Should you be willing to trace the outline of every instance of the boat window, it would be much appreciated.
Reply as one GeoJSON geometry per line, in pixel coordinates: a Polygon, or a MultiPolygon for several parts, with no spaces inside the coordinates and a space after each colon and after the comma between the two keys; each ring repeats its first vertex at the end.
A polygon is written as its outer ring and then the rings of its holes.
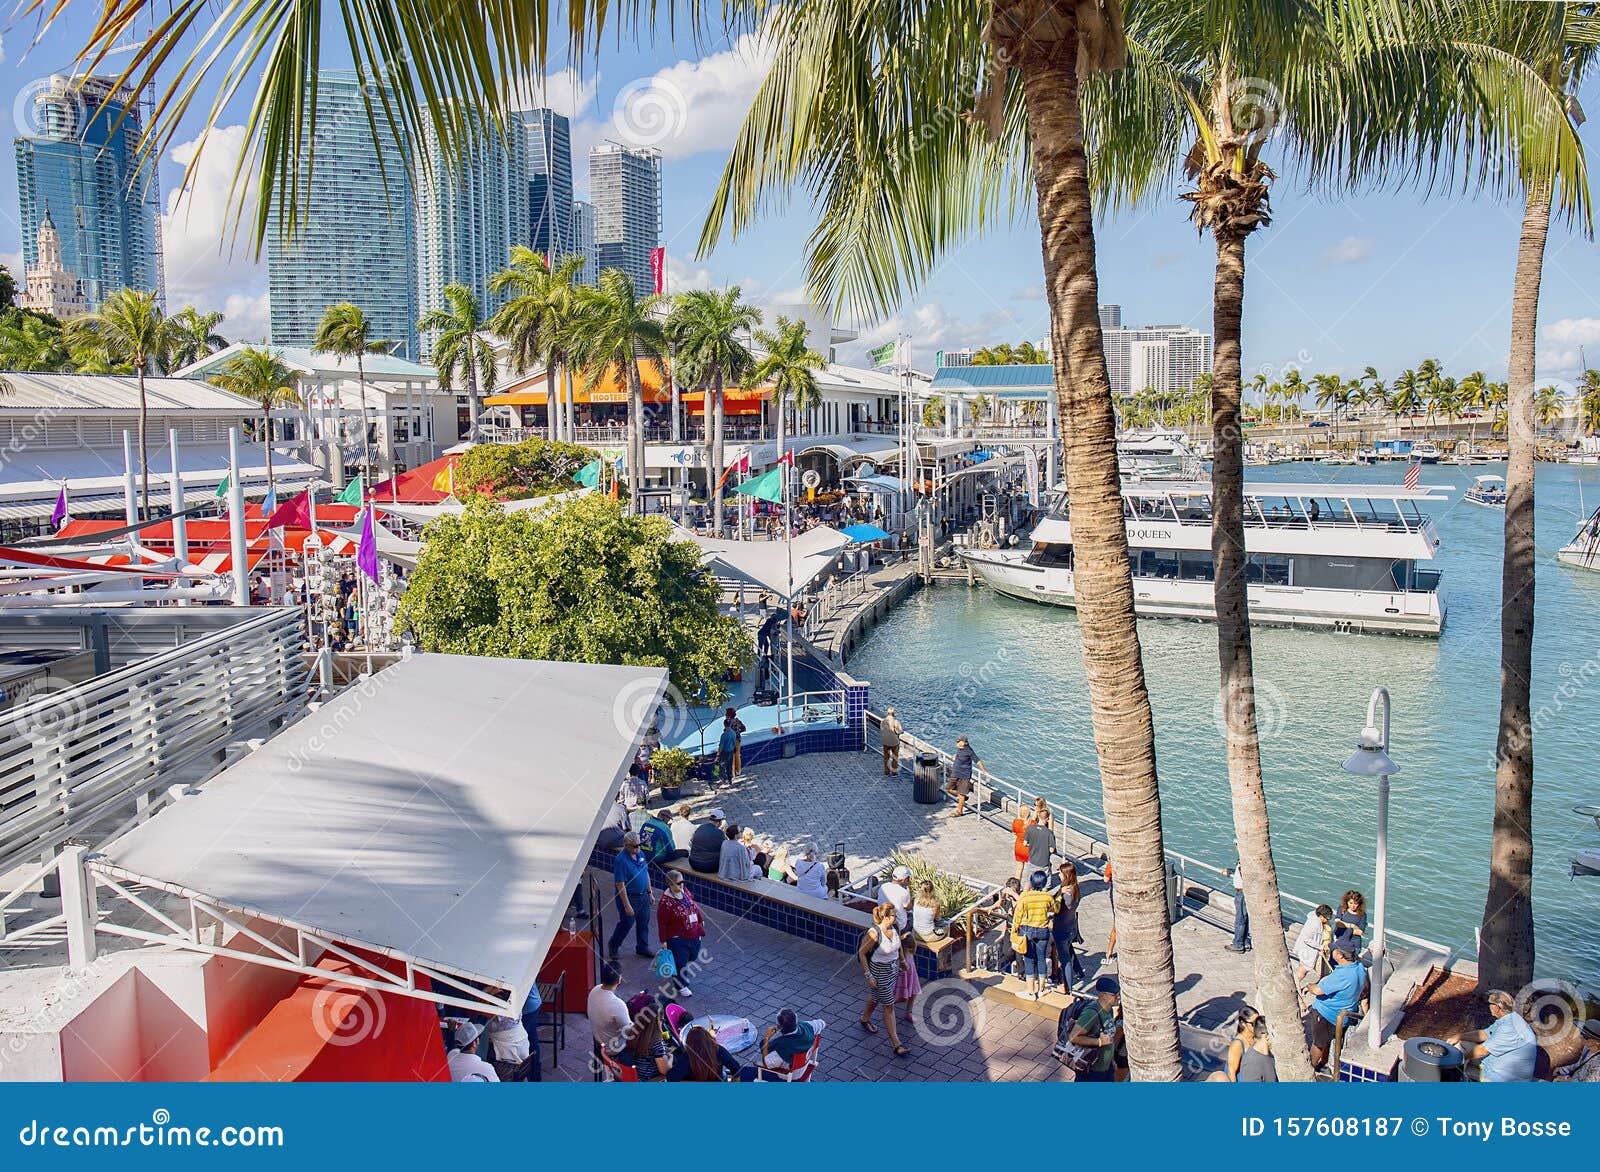
{"type": "Polygon", "coordinates": [[[1175,579],[1178,575],[1179,563],[1175,552],[1164,550],[1147,550],[1141,551],[1139,558],[1139,571],[1142,576],[1153,578],[1175,579]]]}
{"type": "Polygon", "coordinates": [[[1199,581],[1210,581],[1213,577],[1212,555],[1208,552],[1200,551],[1182,551],[1180,558],[1180,571],[1179,575],[1182,580],[1199,581]]]}
{"type": "Polygon", "coordinates": [[[1287,555],[1251,554],[1246,565],[1246,579],[1249,584],[1279,585],[1288,585],[1290,576],[1290,559],[1287,555]]]}
{"type": "Polygon", "coordinates": [[[1059,568],[1072,569],[1073,545],[1061,543],[1035,543],[1026,560],[1028,564],[1049,568],[1059,568]]]}
{"type": "Polygon", "coordinates": [[[1441,578],[1441,571],[1417,569],[1412,574],[1412,590],[1423,592],[1437,592],[1441,578]]]}

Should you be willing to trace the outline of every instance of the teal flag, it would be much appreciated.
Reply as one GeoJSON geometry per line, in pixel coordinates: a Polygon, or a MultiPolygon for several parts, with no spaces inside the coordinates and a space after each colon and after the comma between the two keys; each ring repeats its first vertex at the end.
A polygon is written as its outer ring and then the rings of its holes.
{"type": "Polygon", "coordinates": [[[335,503],[358,506],[364,503],[363,483],[362,477],[358,476],[349,482],[335,499],[335,503]]]}
{"type": "Polygon", "coordinates": [[[601,464],[598,459],[587,464],[574,474],[574,480],[581,486],[593,489],[598,486],[601,464]]]}
{"type": "Polygon", "coordinates": [[[223,499],[227,498],[229,490],[229,476],[225,473],[214,495],[215,499],[223,499]]]}
{"type": "Polygon", "coordinates": [[[773,503],[781,504],[783,499],[783,488],[782,475],[787,466],[780,466],[740,484],[733,490],[738,494],[773,503]]]}

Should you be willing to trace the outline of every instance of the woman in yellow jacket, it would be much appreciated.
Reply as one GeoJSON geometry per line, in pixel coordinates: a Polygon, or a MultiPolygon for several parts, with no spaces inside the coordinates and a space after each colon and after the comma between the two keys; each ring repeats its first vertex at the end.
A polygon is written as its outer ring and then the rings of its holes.
{"type": "Polygon", "coordinates": [[[1039,1000],[1049,976],[1049,952],[1052,920],[1061,907],[1059,894],[1045,890],[1047,878],[1043,870],[1034,870],[1029,877],[1029,889],[1019,896],[1012,923],[1013,934],[1022,937],[1018,951],[1022,953],[1029,994],[1035,1000],[1039,1000]]]}

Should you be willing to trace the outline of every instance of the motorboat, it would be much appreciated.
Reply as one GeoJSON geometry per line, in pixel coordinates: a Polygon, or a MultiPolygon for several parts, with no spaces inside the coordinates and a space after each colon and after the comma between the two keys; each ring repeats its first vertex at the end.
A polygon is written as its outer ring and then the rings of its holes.
{"type": "MultiPolygon", "coordinates": [[[[1438,637],[1446,612],[1438,570],[1429,568],[1440,541],[1424,506],[1449,499],[1438,487],[1247,482],[1245,489],[1246,578],[1252,623],[1264,625],[1438,637]]],[[[1124,513],[1132,563],[1136,614],[1154,618],[1215,619],[1212,549],[1212,487],[1208,482],[1124,483],[1124,513]]],[[[1046,604],[1075,607],[1074,556],[1069,501],[1058,492],[1027,542],[1007,549],[961,549],[960,554],[996,593],[1046,604]]]]}
{"type": "Polygon", "coordinates": [[[1505,479],[1498,475],[1489,474],[1476,477],[1474,484],[1467,489],[1463,499],[1474,504],[1505,509],[1507,501],[1505,479]]]}
{"type": "Polygon", "coordinates": [[[1180,429],[1155,427],[1129,430],[1118,436],[1117,453],[1119,472],[1124,480],[1136,481],[1200,479],[1205,474],[1205,461],[1180,429]]]}
{"type": "Polygon", "coordinates": [[[1596,508],[1579,527],[1572,540],[1558,550],[1557,557],[1562,564],[1575,568],[1600,572],[1600,508],[1596,508]]]}
{"type": "Polygon", "coordinates": [[[1412,448],[1411,454],[1414,459],[1423,464],[1438,464],[1442,456],[1441,449],[1434,443],[1430,441],[1417,442],[1412,448]]]}
{"type": "Polygon", "coordinates": [[[1571,877],[1585,876],[1594,877],[1600,877],[1600,848],[1576,848],[1571,859],[1571,877]]]}

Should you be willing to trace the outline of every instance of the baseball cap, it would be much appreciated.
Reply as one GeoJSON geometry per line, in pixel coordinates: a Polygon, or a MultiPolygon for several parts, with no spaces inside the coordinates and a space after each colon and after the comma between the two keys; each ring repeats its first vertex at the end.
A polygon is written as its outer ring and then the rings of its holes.
{"type": "Polygon", "coordinates": [[[477,1023],[470,1021],[462,1021],[455,1026],[452,1036],[456,1048],[465,1048],[477,1040],[483,1032],[483,1027],[477,1023]]]}
{"type": "Polygon", "coordinates": [[[1120,994],[1120,984],[1116,977],[1104,976],[1097,979],[1094,991],[1098,994],[1120,994]]]}
{"type": "Polygon", "coordinates": [[[719,808],[712,808],[708,813],[708,817],[713,820],[720,821],[725,820],[725,815],[723,810],[719,808]]]}
{"type": "Polygon", "coordinates": [[[909,867],[901,865],[894,868],[893,875],[894,879],[899,880],[909,878],[911,874],[909,867]]]}

